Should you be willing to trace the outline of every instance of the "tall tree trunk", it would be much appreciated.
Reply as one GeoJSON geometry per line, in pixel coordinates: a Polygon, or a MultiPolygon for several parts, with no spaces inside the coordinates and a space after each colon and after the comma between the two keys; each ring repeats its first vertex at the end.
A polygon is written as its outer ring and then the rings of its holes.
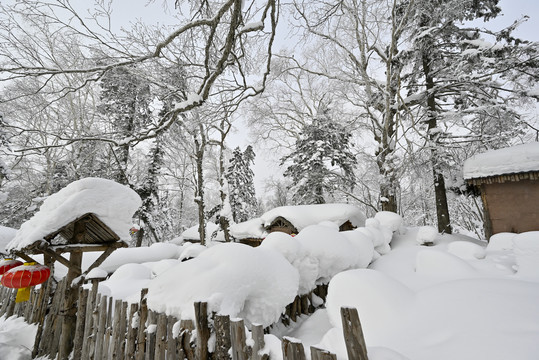
{"type": "Polygon", "coordinates": [[[229,220],[226,216],[223,216],[224,210],[227,204],[229,209],[230,207],[227,193],[225,191],[225,167],[224,160],[225,140],[228,133],[231,127],[229,122],[227,122],[225,117],[221,122],[220,130],[221,138],[219,144],[219,166],[220,174],[219,179],[220,187],[221,209],[219,220],[219,224],[224,233],[224,237],[226,242],[230,242],[231,241],[230,237],[229,226],[230,225],[229,220]],[[228,126],[225,130],[225,125],[226,123],[228,126]]]}
{"type": "Polygon", "coordinates": [[[206,140],[203,127],[201,124],[199,128],[199,132],[200,139],[195,133],[195,149],[197,176],[197,184],[195,194],[195,202],[198,207],[198,214],[199,226],[198,230],[200,238],[201,245],[206,245],[206,236],[205,215],[204,192],[203,163],[204,156],[206,143],[206,140]]]}
{"type": "Polygon", "coordinates": [[[435,196],[438,230],[441,233],[451,234],[452,232],[445,185],[445,181],[440,169],[438,149],[439,147],[439,136],[438,132],[434,130],[437,126],[437,122],[436,115],[437,111],[436,106],[436,95],[434,91],[434,81],[430,69],[430,58],[427,51],[422,51],[422,64],[425,77],[425,83],[427,95],[427,117],[428,133],[431,155],[431,163],[433,176],[435,196]]]}

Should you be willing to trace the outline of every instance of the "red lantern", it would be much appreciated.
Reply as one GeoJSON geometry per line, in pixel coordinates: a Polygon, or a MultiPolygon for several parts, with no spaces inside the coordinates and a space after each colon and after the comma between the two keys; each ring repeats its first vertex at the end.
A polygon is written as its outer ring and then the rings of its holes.
{"type": "Polygon", "coordinates": [[[0,261],[0,275],[4,274],[4,273],[13,268],[18,266],[23,265],[23,262],[16,260],[8,258],[7,258],[0,261]]]}
{"type": "Polygon", "coordinates": [[[19,289],[16,298],[16,302],[21,302],[29,299],[30,291],[30,287],[43,283],[50,277],[50,269],[46,266],[34,263],[25,263],[25,264],[11,269],[3,274],[1,281],[2,285],[11,288],[15,288],[19,289]]]}

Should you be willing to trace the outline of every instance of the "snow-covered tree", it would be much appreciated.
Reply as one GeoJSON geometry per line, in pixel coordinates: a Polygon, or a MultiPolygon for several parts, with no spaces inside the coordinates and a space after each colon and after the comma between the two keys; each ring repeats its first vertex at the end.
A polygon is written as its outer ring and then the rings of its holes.
{"type": "Polygon", "coordinates": [[[117,138],[122,141],[115,151],[115,157],[117,164],[114,177],[116,181],[125,184],[129,183],[127,176],[127,168],[129,160],[130,143],[122,140],[127,140],[149,124],[150,118],[150,108],[151,96],[149,84],[143,80],[141,76],[137,76],[134,68],[120,67],[122,68],[114,68],[105,73],[100,83],[101,91],[100,95],[101,101],[99,108],[104,117],[110,121],[117,138]]]}
{"type": "Polygon", "coordinates": [[[226,177],[228,182],[230,198],[230,204],[233,216],[234,222],[242,222],[251,218],[256,214],[257,208],[257,201],[255,193],[254,180],[254,173],[251,168],[251,165],[254,164],[255,154],[251,144],[242,152],[239,146],[235,148],[229,162],[229,166],[227,170],[226,177]]]}
{"type": "Polygon", "coordinates": [[[8,140],[7,137],[6,128],[3,117],[0,113],[0,189],[4,179],[7,177],[9,169],[7,165],[4,160],[4,155],[7,149],[8,140]]]}
{"type": "Polygon", "coordinates": [[[357,162],[351,151],[351,134],[341,125],[329,116],[329,110],[325,109],[308,125],[304,129],[301,138],[296,142],[294,152],[282,158],[281,165],[292,162],[286,169],[284,176],[292,179],[293,201],[297,204],[320,204],[325,203],[327,198],[331,197],[337,189],[343,189],[347,191],[353,188],[355,180],[354,169],[357,162]]]}
{"type": "Polygon", "coordinates": [[[451,233],[450,219],[445,180],[456,142],[465,143],[469,141],[486,143],[514,137],[523,130],[523,124],[511,105],[526,93],[526,88],[537,79],[537,63],[538,47],[512,37],[511,33],[517,23],[501,32],[496,33],[465,23],[471,21],[487,21],[500,13],[497,0],[450,0],[432,1],[423,0],[415,2],[413,19],[410,23],[412,37],[412,46],[408,52],[413,71],[402,79],[408,86],[410,96],[404,100],[403,108],[412,109],[418,105],[421,111],[413,116],[415,126],[422,129],[430,159],[439,232],[451,233]],[[495,132],[488,131],[489,127],[497,128],[495,132]],[[506,122],[502,126],[496,127],[501,122],[506,122]],[[452,131],[459,133],[453,136],[452,131]]]}

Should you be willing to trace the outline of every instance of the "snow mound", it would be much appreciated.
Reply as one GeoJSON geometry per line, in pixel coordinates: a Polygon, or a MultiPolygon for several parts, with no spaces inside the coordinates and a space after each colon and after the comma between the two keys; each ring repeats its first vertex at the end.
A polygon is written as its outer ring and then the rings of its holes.
{"type": "Polygon", "coordinates": [[[464,179],[469,179],[493,176],[498,175],[525,172],[539,170],[539,142],[531,142],[533,143],[523,144],[501,149],[488,151],[484,153],[476,155],[465,161],[463,169],[464,175],[464,179]]]}
{"type": "Polygon", "coordinates": [[[319,272],[319,260],[309,255],[303,245],[293,237],[288,234],[281,232],[273,232],[268,235],[265,240],[261,243],[260,247],[271,249],[279,253],[283,256],[297,269],[299,276],[299,294],[303,294],[307,293],[314,288],[319,272]]]}
{"type": "Polygon", "coordinates": [[[321,225],[311,225],[302,230],[295,238],[302,246],[305,250],[306,255],[318,260],[318,274],[317,279],[321,282],[328,282],[335,274],[348,269],[354,268],[359,261],[358,257],[359,255],[355,248],[345,236],[334,228],[321,225]]]}
{"type": "Polygon", "coordinates": [[[448,244],[447,251],[452,254],[462,259],[467,260],[472,260],[481,259],[485,258],[486,254],[485,249],[481,246],[477,244],[467,241],[455,241],[448,244]]]}
{"type": "Polygon", "coordinates": [[[432,244],[437,237],[438,233],[437,229],[431,226],[420,226],[417,232],[416,239],[416,241],[421,245],[428,244],[432,244]]]}
{"type": "Polygon", "coordinates": [[[19,250],[41,240],[46,236],[81,216],[88,213],[93,213],[124,241],[130,241],[129,231],[132,225],[132,216],[141,204],[141,200],[137,193],[128,187],[109,180],[98,178],[86,178],[71,183],[61,190],[50,196],[45,200],[37,213],[29,220],[25,222],[17,232],[14,238],[6,247],[7,251],[19,250]]]}
{"type": "MultiPolygon", "coordinates": [[[[414,302],[414,293],[401,283],[380,272],[367,269],[361,269],[342,272],[334,277],[329,284],[326,306],[331,324],[338,329],[343,329],[340,312],[341,307],[357,308],[367,345],[371,346],[384,343],[384,338],[379,336],[385,329],[390,328],[403,317],[407,308],[414,302]]],[[[342,330],[340,332],[342,337],[342,330]]]]}
{"type": "Polygon", "coordinates": [[[514,249],[514,253],[516,258],[516,262],[518,266],[518,275],[524,277],[539,278],[539,231],[532,231],[518,234],[513,237],[514,249]]]}
{"type": "Polygon", "coordinates": [[[473,276],[476,274],[476,270],[466,261],[450,253],[443,251],[432,249],[418,251],[416,258],[416,273],[441,278],[445,280],[464,278],[473,276]]]}
{"type": "Polygon", "coordinates": [[[277,321],[286,306],[293,301],[298,292],[299,276],[297,271],[281,254],[266,248],[256,248],[236,243],[227,243],[214,246],[203,252],[196,258],[189,261],[179,263],[149,282],[148,306],[153,310],[184,319],[194,319],[193,302],[205,300],[208,304],[208,311],[231,316],[244,318],[247,323],[257,323],[267,326],[277,321]]]}
{"type": "Polygon", "coordinates": [[[492,251],[513,250],[513,238],[515,235],[515,233],[503,232],[501,233],[495,234],[490,237],[489,242],[487,246],[487,251],[492,251]]]}
{"type": "Polygon", "coordinates": [[[400,229],[401,225],[402,225],[403,221],[402,217],[400,215],[390,211],[381,211],[377,213],[376,212],[374,219],[378,220],[381,226],[388,227],[391,231],[395,232],[400,229]]]}
{"type": "Polygon", "coordinates": [[[29,360],[32,358],[31,354],[37,330],[37,325],[30,325],[21,317],[12,316],[6,319],[4,316],[0,320],[0,339],[1,359],[18,360],[29,360]]]}
{"type": "Polygon", "coordinates": [[[353,226],[363,226],[365,222],[365,215],[359,209],[352,205],[346,204],[316,204],[314,205],[283,206],[275,208],[263,214],[261,218],[264,227],[269,226],[276,218],[280,217],[284,218],[295,226],[298,232],[310,225],[318,224],[324,221],[329,221],[339,226],[343,225],[346,221],[350,221],[353,226]]]}

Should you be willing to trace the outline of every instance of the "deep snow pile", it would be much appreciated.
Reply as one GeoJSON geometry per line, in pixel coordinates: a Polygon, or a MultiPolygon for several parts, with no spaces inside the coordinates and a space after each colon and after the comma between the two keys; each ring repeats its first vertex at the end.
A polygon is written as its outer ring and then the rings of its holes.
{"type": "Polygon", "coordinates": [[[457,359],[536,359],[539,346],[539,231],[520,234],[498,234],[491,239],[489,245],[461,236],[437,234],[434,247],[419,246],[416,241],[418,229],[412,229],[405,235],[397,235],[392,244],[393,250],[373,263],[369,269],[350,270],[337,274],[330,282],[327,301],[327,310],[319,310],[314,316],[288,335],[304,340],[305,346],[316,345],[336,353],[339,358],[347,358],[339,312],[342,305],[358,308],[371,360],[386,359],[400,360],[457,359]],[[313,334],[312,329],[322,329],[313,334]]]}
{"type": "MultiPolygon", "coordinates": [[[[392,219],[383,225],[379,220],[371,219],[369,227],[343,232],[338,232],[338,227],[334,222],[328,221],[306,227],[295,237],[279,232],[270,233],[258,248],[236,243],[219,244],[200,252],[200,245],[191,245],[183,251],[192,255],[190,249],[194,247],[196,256],[179,256],[193,259],[178,264],[149,282],[148,305],[151,309],[181,318],[193,318],[193,301],[206,301],[211,311],[245,319],[247,323],[259,323],[267,326],[278,321],[286,306],[293,301],[296,296],[307,293],[321,283],[327,283],[333,276],[345,270],[367,267],[374,257],[380,256],[376,249],[387,253],[394,229],[400,227],[401,217],[396,215],[381,214],[382,219],[392,219]]],[[[150,277],[142,270],[133,269],[144,282],[150,277]]]]}
{"type": "Polygon", "coordinates": [[[70,222],[87,213],[93,213],[124,241],[130,240],[129,230],[132,225],[132,216],[141,204],[140,196],[128,187],[109,180],[98,178],[86,178],[73,182],[45,200],[37,213],[29,220],[25,222],[17,232],[14,238],[6,247],[8,251],[21,249],[43,239],[43,237],[59,229],[70,222]]]}
{"type": "Polygon", "coordinates": [[[208,310],[222,314],[243,318],[249,323],[258,323],[266,326],[278,320],[285,306],[294,300],[297,293],[299,278],[296,269],[278,253],[267,248],[253,248],[242,244],[228,243],[214,246],[203,252],[194,259],[177,264],[151,281],[148,288],[148,305],[151,309],[184,319],[194,319],[193,303],[197,301],[208,301],[208,310]]]}
{"type": "Polygon", "coordinates": [[[4,315],[0,319],[0,359],[13,360],[30,360],[35,336],[37,331],[37,325],[30,325],[26,323],[22,317],[17,317],[13,316],[6,319],[4,315]]]}

